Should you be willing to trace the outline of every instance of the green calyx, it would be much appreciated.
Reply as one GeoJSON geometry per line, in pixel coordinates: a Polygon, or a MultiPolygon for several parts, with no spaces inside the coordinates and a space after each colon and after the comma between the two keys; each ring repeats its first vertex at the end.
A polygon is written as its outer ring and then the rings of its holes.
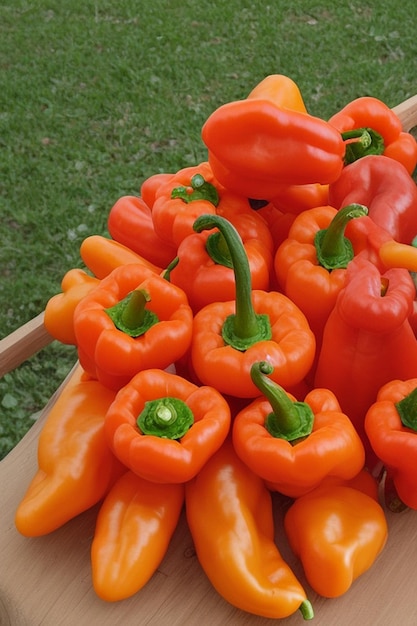
{"type": "Polygon", "coordinates": [[[265,420],[265,427],[273,437],[284,439],[294,444],[298,440],[306,438],[312,431],[314,419],[314,415],[310,406],[306,402],[293,401],[290,399],[283,388],[268,377],[273,371],[273,366],[269,363],[265,361],[252,364],[251,371],[251,378],[254,383],[268,400],[272,408],[272,412],[268,414],[265,420]]]}
{"type": "Polygon", "coordinates": [[[153,312],[145,308],[146,303],[150,301],[149,294],[144,290],[133,290],[122,300],[112,307],[104,310],[112,320],[117,329],[134,338],[143,335],[150,327],[159,322],[157,315],[153,312]]]}
{"type": "Polygon", "coordinates": [[[176,440],[184,436],[194,422],[194,417],[192,411],[185,402],[177,397],[165,397],[145,402],[144,408],[137,419],[137,424],[143,434],[176,440]]]}
{"type": "Polygon", "coordinates": [[[319,265],[330,271],[334,269],[341,269],[346,268],[348,264],[354,257],[354,251],[351,241],[344,235],[347,224],[352,219],[368,215],[368,208],[359,204],[354,203],[344,207],[338,211],[327,228],[319,230],[316,234],[314,239],[314,243],[316,250],[316,254],[319,265]]]}
{"type": "Polygon", "coordinates": [[[205,180],[203,176],[199,174],[195,174],[191,179],[189,187],[185,186],[179,186],[173,189],[171,193],[171,199],[179,198],[180,199],[187,203],[198,200],[204,200],[208,201],[215,206],[217,206],[219,202],[219,196],[215,186],[205,180]]]}
{"type": "Polygon", "coordinates": [[[341,133],[343,141],[347,140],[344,160],[345,166],[367,155],[378,155],[383,154],[385,146],[383,137],[376,131],[371,128],[359,128],[341,133]],[[353,139],[356,141],[347,141],[353,139]]]}
{"type": "Polygon", "coordinates": [[[196,233],[208,229],[217,228],[223,236],[229,251],[235,278],[236,300],[235,313],[227,317],[222,327],[222,336],[225,343],[238,350],[243,351],[260,341],[271,340],[272,332],[269,316],[255,313],[252,301],[252,289],[250,269],[248,260],[241,237],[235,227],[226,219],[218,215],[201,215],[195,221],[193,226],[196,233]]]}
{"type": "Polygon", "coordinates": [[[401,400],[394,404],[397,410],[403,425],[404,426],[413,430],[417,432],[417,388],[401,400]]]}
{"type": "Polygon", "coordinates": [[[305,599],[301,604],[299,608],[299,609],[304,620],[310,620],[314,618],[314,611],[313,607],[311,603],[308,599],[305,599]]]}

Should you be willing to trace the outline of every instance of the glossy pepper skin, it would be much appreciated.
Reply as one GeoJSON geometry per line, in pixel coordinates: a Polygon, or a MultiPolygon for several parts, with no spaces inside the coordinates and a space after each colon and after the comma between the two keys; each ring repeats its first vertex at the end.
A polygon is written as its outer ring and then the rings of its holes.
{"type": "Polygon", "coordinates": [[[322,346],[316,372],[314,386],[328,388],[334,392],[343,410],[353,422],[365,445],[367,452],[371,452],[364,430],[364,421],[367,410],[375,400],[380,387],[394,378],[411,378],[417,370],[417,342],[408,319],[411,311],[415,294],[415,287],[407,270],[394,268],[382,274],[372,262],[358,254],[349,264],[345,286],[339,293],[335,307],[329,317],[324,330],[322,346]]]}
{"type": "Polygon", "coordinates": [[[305,113],[279,107],[269,100],[263,100],[255,98],[226,103],[214,111],[208,118],[202,128],[202,139],[208,149],[208,159],[216,179],[226,188],[251,198],[270,200],[279,194],[282,186],[310,184],[314,183],[327,184],[336,180],[342,171],[345,146],[339,132],[325,121],[305,113]]]}
{"type": "Polygon", "coordinates": [[[188,235],[193,233],[193,223],[199,215],[204,214],[215,213],[219,201],[218,190],[218,185],[208,162],[202,162],[197,165],[184,168],[180,170],[165,183],[156,190],[154,203],[152,207],[152,219],[156,234],[171,247],[177,248],[183,239],[188,235]]]}
{"type": "Polygon", "coordinates": [[[347,225],[350,221],[367,214],[367,208],[360,205],[349,205],[339,211],[330,205],[323,205],[303,212],[296,217],[289,230],[288,237],[279,245],[274,258],[275,274],[279,288],[298,306],[305,315],[315,335],[318,348],[319,349],[325,323],[335,304],[337,296],[345,281],[346,267],[355,254],[355,241],[345,235],[347,225]],[[327,234],[325,243],[322,238],[319,243],[317,239],[319,232],[327,234]]]}
{"type": "Polygon", "coordinates": [[[115,269],[120,266],[135,263],[140,263],[146,266],[153,271],[158,274],[162,273],[163,269],[149,261],[126,246],[112,239],[99,235],[92,235],[85,238],[80,246],[80,254],[81,258],[87,267],[97,278],[102,279],[109,275],[115,269]]]}
{"type": "Polygon", "coordinates": [[[269,100],[277,106],[304,113],[308,113],[300,90],[297,84],[288,76],[280,74],[270,74],[260,81],[251,91],[246,98],[251,99],[269,100]]]}
{"type": "Polygon", "coordinates": [[[274,539],[274,525],[271,496],[263,481],[251,471],[237,456],[229,438],[214,456],[210,459],[195,478],[186,485],[186,516],[200,564],[214,588],[226,601],[243,611],[268,618],[281,619],[301,610],[306,620],[313,617],[312,609],[302,586],[288,565],[282,558],[274,539]]]}
{"type": "Polygon", "coordinates": [[[92,581],[95,592],[102,599],[109,602],[116,602],[132,596],[136,593],[148,582],[162,562],[179,519],[184,504],[184,486],[180,484],[157,484],[149,482],[128,470],[118,480],[106,496],[100,508],[98,515],[91,548],[92,581]]]}
{"type": "Polygon", "coordinates": [[[417,187],[413,179],[402,164],[384,155],[370,155],[362,158],[345,167],[339,178],[329,186],[329,204],[338,209],[352,203],[358,203],[367,206],[369,217],[395,240],[401,243],[410,244],[417,232],[417,187]]]}
{"type": "Polygon", "coordinates": [[[317,487],[327,478],[351,479],[360,472],[364,465],[365,457],[364,447],[356,431],[348,417],[343,413],[334,394],[326,389],[314,389],[307,394],[303,402],[297,400],[269,378],[271,368],[266,367],[265,362],[252,366],[252,377],[262,394],[238,413],[233,422],[233,441],[236,452],[249,468],[267,482],[269,488],[293,498],[301,496],[317,487]]]}
{"type": "MultiPolygon", "coordinates": [[[[212,302],[234,300],[236,293],[234,272],[230,255],[221,233],[217,229],[198,233],[194,232],[183,240],[178,247],[178,263],[170,273],[170,281],[184,290],[194,313],[212,302]]],[[[248,200],[225,191],[221,196],[216,212],[235,226],[241,238],[248,259],[253,289],[269,290],[273,259],[273,239],[266,220],[251,209],[248,200]]]]}
{"type": "Polygon", "coordinates": [[[49,299],[45,306],[44,321],[45,327],[51,336],[62,343],[70,345],[76,345],[76,338],[73,323],[74,311],[80,300],[99,284],[99,279],[89,274],[84,270],[80,268],[73,268],[67,271],[61,281],[61,292],[56,294],[49,299]]]}
{"type": "Polygon", "coordinates": [[[258,395],[259,391],[251,380],[250,369],[254,362],[268,360],[274,368],[273,379],[286,388],[295,385],[304,378],[312,365],[315,353],[315,338],[304,315],[292,301],[281,293],[251,289],[249,264],[237,231],[230,223],[219,216],[201,216],[195,225],[197,231],[218,227],[226,238],[235,273],[236,300],[210,304],[204,307],[194,316],[191,349],[191,362],[197,378],[203,383],[214,387],[227,395],[250,398],[258,395]]]}
{"type": "Polygon", "coordinates": [[[329,119],[329,123],[334,126],[342,133],[359,129],[370,129],[377,132],[383,140],[380,153],[399,161],[407,169],[408,173],[412,174],[417,164],[417,143],[412,134],[403,131],[401,121],[394,111],[387,106],[383,101],[371,96],[362,96],[351,101],[329,119]]]}
{"type": "Polygon", "coordinates": [[[48,534],[100,501],[124,470],[108,446],[104,432],[104,419],[106,412],[115,396],[114,392],[87,377],[81,367],[77,366],[49,413],[40,435],[38,443],[38,469],[30,483],[15,513],[15,524],[20,533],[27,536],[38,536],[48,534]]]}
{"type": "Polygon", "coordinates": [[[320,595],[329,598],[339,597],[348,591],[354,581],[371,567],[385,546],[389,534],[384,510],[374,498],[357,489],[342,485],[320,487],[294,501],[286,513],[284,520],[285,531],[292,550],[300,559],[309,585],[320,595]]]}
{"type": "MultiPolygon", "coordinates": [[[[404,380],[394,379],[384,384],[378,392],[376,400],[367,411],[365,418],[365,430],[374,451],[383,464],[395,489],[397,495],[406,506],[413,509],[417,509],[417,478],[415,469],[417,457],[416,408],[415,402],[417,383],[417,378],[411,378],[404,380]]],[[[397,502],[392,497],[386,503],[389,508],[394,508],[397,502]]],[[[386,493],[386,498],[390,494],[386,493]]]]}
{"type": "Polygon", "coordinates": [[[140,196],[127,195],[119,198],[109,211],[107,222],[108,231],[112,238],[157,266],[167,267],[176,255],[176,247],[168,243],[157,234],[154,227],[151,209],[140,196]]]}
{"type": "Polygon", "coordinates": [[[99,286],[79,303],[74,313],[74,328],[77,341],[78,354],[81,364],[88,373],[110,388],[119,389],[128,382],[138,371],[151,367],[166,367],[185,354],[191,344],[193,315],[184,292],[142,264],[129,264],[117,268],[101,281],[99,286]],[[129,302],[135,322],[135,315],[145,314],[145,318],[155,316],[153,325],[133,337],[115,322],[108,312],[111,308],[119,303],[129,302]],[[146,302],[135,305],[135,300],[130,297],[134,294],[139,300],[142,293],[146,302]]]}
{"type": "Polygon", "coordinates": [[[148,369],[137,374],[119,393],[107,412],[105,422],[105,430],[108,443],[117,458],[125,465],[138,475],[147,480],[158,483],[184,483],[196,475],[211,456],[222,444],[229,432],[231,418],[229,405],[218,391],[207,386],[197,386],[181,376],[164,370],[148,369]],[[164,424],[162,419],[155,418],[155,432],[148,434],[137,420],[139,415],[152,405],[157,411],[165,409],[169,416],[178,414],[177,422],[169,420],[164,424]],[[173,398],[177,400],[179,405],[185,406],[185,410],[191,417],[188,427],[183,434],[171,435],[167,427],[172,423],[181,424],[182,414],[176,407],[169,413],[173,398]]]}

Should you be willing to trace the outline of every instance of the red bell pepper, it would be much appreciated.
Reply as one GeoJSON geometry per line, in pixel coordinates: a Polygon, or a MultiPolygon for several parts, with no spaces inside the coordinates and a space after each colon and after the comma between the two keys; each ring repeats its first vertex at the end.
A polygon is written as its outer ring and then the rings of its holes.
{"type": "Polygon", "coordinates": [[[409,322],[409,318],[415,296],[415,287],[408,271],[400,268],[391,269],[381,274],[377,267],[362,255],[358,255],[350,263],[347,269],[345,285],[338,295],[335,307],[329,317],[324,330],[322,346],[317,365],[314,386],[328,388],[334,392],[343,410],[353,422],[364,443],[371,463],[376,461],[364,429],[364,421],[367,410],[376,399],[378,391],[382,385],[395,378],[411,378],[417,371],[417,342],[409,322]]]}
{"type": "Polygon", "coordinates": [[[381,155],[365,156],[345,167],[338,180],[329,185],[329,203],[337,209],[352,203],[359,203],[368,207],[369,217],[378,225],[388,232],[393,239],[401,243],[410,244],[417,232],[417,187],[413,179],[402,164],[386,156],[381,155]]]}

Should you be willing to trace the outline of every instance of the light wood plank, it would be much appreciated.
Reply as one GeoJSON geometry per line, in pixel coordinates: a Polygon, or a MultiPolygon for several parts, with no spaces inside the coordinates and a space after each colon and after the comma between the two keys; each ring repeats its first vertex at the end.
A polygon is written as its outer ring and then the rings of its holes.
{"type": "Polygon", "coordinates": [[[53,337],[49,334],[44,325],[44,311],[37,316],[22,326],[0,341],[0,378],[6,373],[14,369],[53,341],[53,337]]]}

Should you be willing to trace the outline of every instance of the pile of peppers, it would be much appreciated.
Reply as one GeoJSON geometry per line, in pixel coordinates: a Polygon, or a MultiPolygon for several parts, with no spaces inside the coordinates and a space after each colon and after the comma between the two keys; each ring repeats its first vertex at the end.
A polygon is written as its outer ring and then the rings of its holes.
{"type": "Polygon", "coordinates": [[[387,105],[372,96],[357,98],[326,121],[308,113],[298,86],[287,76],[276,74],[264,78],[244,99],[223,104],[210,115],[201,129],[208,160],[171,173],[157,173],[143,181],[137,196],[123,196],[109,209],[108,236],[89,235],[79,248],[83,267],[70,269],[62,280],[62,290],[46,303],[45,327],[56,340],[77,347],[79,362],[46,419],[38,444],[38,467],[15,513],[16,528],[28,538],[48,534],[89,508],[101,502],[91,547],[92,582],[98,597],[113,603],[138,593],[160,565],[184,509],[200,566],[218,593],[236,608],[263,617],[284,618],[299,610],[307,620],[315,614],[306,589],[330,599],[342,595],[375,563],[389,536],[386,510],[417,509],[417,280],[417,189],[413,176],[417,161],[417,142],[387,105]],[[299,581],[280,553],[286,541],[301,563],[305,578],[299,581]],[[275,537],[274,500],[283,502],[285,536],[275,537]]]}

